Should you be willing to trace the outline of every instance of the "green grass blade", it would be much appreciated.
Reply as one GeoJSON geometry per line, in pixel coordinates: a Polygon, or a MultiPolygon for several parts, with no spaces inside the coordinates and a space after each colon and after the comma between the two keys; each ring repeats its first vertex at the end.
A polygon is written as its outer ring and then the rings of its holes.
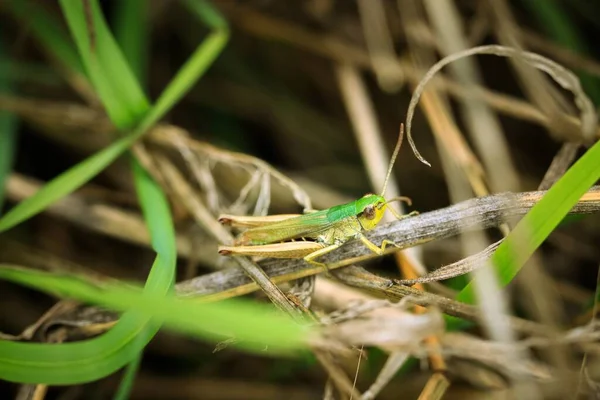
{"type": "MultiPolygon", "coordinates": [[[[136,358],[159,329],[161,323],[152,320],[147,316],[134,311],[125,312],[115,327],[100,337],[80,342],[60,344],[17,343],[0,340],[0,378],[25,383],[74,384],[96,380],[116,371],[136,358]]],[[[145,286],[144,292],[160,298],[171,292],[174,278],[176,255],[173,229],[166,199],[163,198],[144,210],[152,237],[152,245],[158,253],[145,286]]],[[[147,204],[163,196],[155,182],[145,175],[143,179],[136,179],[136,185],[140,198],[147,204]]],[[[21,276],[22,284],[37,285],[43,289],[52,291],[52,279],[35,277],[26,274],[21,276]]],[[[104,293],[105,300],[112,301],[110,293],[104,293]]]]}
{"type": "MultiPolygon", "coordinates": [[[[137,358],[144,347],[159,329],[161,322],[135,311],[127,311],[113,329],[97,338],[80,342],[54,345],[0,341],[0,378],[25,383],[70,384],[95,380],[111,373],[137,358]]],[[[112,162],[173,106],[206,70],[216,57],[226,42],[229,33],[219,32],[210,36],[196,51],[166,89],[153,108],[144,115],[144,119],[132,133],[63,174],[47,185],[34,196],[22,202],[10,211],[0,222],[0,231],[6,230],[40,211],[59,198],[80,186],[112,162]]],[[[164,304],[163,296],[172,290],[175,262],[175,252],[171,221],[166,200],[156,185],[139,166],[134,164],[137,190],[152,237],[153,246],[158,253],[146,284],[146,294],[155,296],[156,304],[164,304]]],[[[96,2],[92,3],[97,42],[95,52],[91,52],[88,28],[84,22],[85,16],[79,4],[68,0],[60,1],[81,54],[89,58],[86,67],[92,76],[92,82],[98,91],[98,85],[110,92],[120,83],[112,80],[111,69],[105,67],[105,61],[119,51],[111,37],[104,41],[106,33],[110,36],[96,2]]],[[[131,113],[108,113],[116,126],[125,127],[141,118],[131,113]]],[[[52,290],[52,279],[45,278],[36,282],[41,290],[52,290]]],[[[121,98],[111,105],[125,102],[130,109],[139,110],[139,104],[121,98]]],[[[98,301],[115,301],[115,293],[104,293],[98,301]]],[[[240,321],[240,305],[230,310],[237,315],[229,317],[231,321],[240,321]]],[[[220,311],[206,320],[219,324],[223,316],[220,311]]],[[[23,278],[23,284],[32,285],[36,278],[29,275],[23,278]]],[[[104,102],[111,97],[100,96],[104,102]]],[[[182,325],[183,330],[191,328],[182,325]]]]}
{"type": "MultiPolygon", "coordinates": [[[[0,110],[0,214],[4,203],[5,185],[12,168],[16,146],[16,140],[18,121],[15,115],[6,111],[0,110]]],[[[0,75],[0,93],[9,93],[13,87],[9,75],[0,75]]],[[[8,60],[4,49],[4,45],[0,40],[0,59],[8,60]]]]}
{"type": "Polygon", "coordinates": [[[140,83],[146,82],[147,56],[149,31],[148,22],[148,2],[144,0],[129,0],[119,2],[115,4],[115,12],[114,16],[115,24],[115,37],[121,48],[133,72],[140,83]]]}
{"type": "Polygon", "coordinates": [[[205,24],[215,30],[227,30],[228,26],[227,22],[219,12],[211,5],[209,1],[205,0],[182,0],[182,3],[191,11],[205,24]]]}
{"type": "MultiPolygon", "coordinates": [[[[0,379],[26,383],[67,384],[75,384],[96,380],[112,373],[139,357],[143,349],[159,329],[160,323],[135,311],[128,311],[121,318],[115,327],[98,338],[72,343],[54,344],[20,343],[0,341],[0,379]]],[[[145,286],[145,293],[161,298],[172,291],[176,255],[173,229],[167,204],[164,198],[144,210],[152,237],[152,245],[158,253],[145,286]]],[[[140,197],[146,204],[163,196],[155,182],[147,177],[136,180],[136,187],[140,197]]],[[[32,276],[26,272],[20,276],[22,283],[53,292],[52,279],[62,280],[59,276],[46,277],[32,276]]],[[[104,293],[105,300],[112,301],[110,293],[104,293]]]]}
{"type": "Polygon", "coordinates": [[[157,100],[154,107],[150,112],[148,117],[152,119],[157,119],[164,114],[187,93],[223,50],[229,39],[229,30],[224,26],[210,34],[198,47],[165,89],[157,100]]]}
{"type": "MultiPolygon", "coordinates": [[[[96,32],[96,43],[91,41],[90,28],[85,22],[83,5],[70,2],[62,2],[64,12],[69,20],[71,31],[79,46],[79,50],[94,80],[94,85],[100,93],[112,93],[119,98],[100,96],[107,111],[124,106],[130,111],[127,115],[109,111],[110,118],[117,127],[125,129],[131,125],[139,123],[143,115],[147,114],[149,107],[147,100],[110,32],[96,1],[91,3],[94,24],[93,28],[96,32]],[[123,88],[124,92],[118,90],[123,88]]],[[[167,201],[158,186],[134,159],[132,164],[137,192],[152,240],[152,245],[158,254],[156,262],[151,271],[146,284],[147,291],[160,293],[167,289],[171,290],[174,281],[176,262],[175,237],[167,201]]],[[[157,330],[153,324],[145,326],[143,336],[152,336],[157,330]]],[[[107,345],[118,349],[118,339],[107,345]]],[[[126,392],[131,383],[126,380],[123,384],[126,392]]],[[[126,374],[126,379],[133,379],[132,375],[126,374]]],[[[134,360],[140,359],[141,353],[134,360]]]]}
{"type": "MultiPolygon", "coordinates": [[[[41,189],[36,195],[21,202],[7,213],[0,221],[0,232],[7,230],[40,212],[55,201],[78,188],[111,163],[140,137],[148,129],[153,125],[186,93],[208,68],[216,58],[227,42],[229,33],[226,31],[211,34],[198,48],[180,70],[136,129],[128,136],[121,139],[57,177],[41,189]]],[[[72,0],[62,0],[71,4],[72,0]]]]}
{"type": "MultiPolygon", "coordinates": [[[[32,383],[71,384],[96,380],[116,371],[139,355],[147,343],[157,332],[160,324],[136,313],[130,312],[125,314],[114,328],[99,338],[81,342],[41,347],[37,344],[0,341],[0,353],[4,355],[0,360],[0,378],[14,381],[32,383]]],[[[152,268],[146,286],[146,290],[157,295],[164,295],[172,290],[175,268],[175,248],[174,239],[168,240],[174,236],[166,201],[156,201],[157,195],[162,195],[152,180],[146,180],[137,185],[141,198],[156,200],[152,208],[147,212],[153,214],[148,218],[154,246],[159,253],[152,268]]],[[[72,179],[64,178],[65,183],[72,184],[72,179]]],[[[125,138],[116,143],[122,143],[131,138],[125,138]]],[[[37,199],[47,199],[44,195],[37,199]]],[[[48,185],[41,190],[48,190],[48,185]]],[[[116,150],[113,154],[121,152],[116,150]]]]}
{"type": "Polygon", "coordinates": [[[0,233],[7,230],[35,215],[59,199],[82,186],[86,182],[105,168],[127,149],[144,132],[139,129],[129,135],[124,137],[60,175],[44,186],[33,196],[21,202],[6,213],[0,220],[0,233]]]}
{"type": "MultiPolygon", "coordinates": [[[[572,166],[525,216],[517,225],[498,248],[492,257],[492,263],[498,267],[499,277],[499,283],[503,286],[508,284],[534,252],[553,231],[578,201],[600,178],[600,142],[597,142],[572,166]]],[[[457,300],[464,302],[470,302],[474,301],[472,281],[458,295],[457,300]]]]}
{"type": "MultiPolygon", "coordinates": [[[[173,285],[175,277],[176,259],[175,235],[169,213],[167,201],[156,184],[136,160],[132,160],[132,166],[138,195],[151,236],[153,247],[159,254],[161,262],[157,267],[168,268],[172,271],[168,280],[148,279],[148,284],[156,282],[161,285],[173,285]]],[[[146,58],[148,29],[146,12],[147,3],[142,0],[132,0],[117,3],[115,19],[116,23],[115,36],[139,82],[145,82],[147,62],[146,58]]],[[[141,353],[127,366],[115,398],[120,399],[128,398],[142,357],[141,353]]]]}
{"type": "MultiPolygon", "coordinates": [[[[134,174],[136,190],[150,234],[152,247],[157,253],[157,259],[151,270],[146,282],[145,289],[150,293],[155,293],[159,295],[165,295],[166,291],[172,292],[175,279],[177,256],[174,228],[167,200],[159,185],[148,174],[141,166],[136,159],[132,159],[132,167],[134,174]]],[[[135,357],[131,364],[127,366],[127,371],[120,386],[119,393],[125,395],[130,391],[136,370],[141,357],[141,353],[135,357]]],[[[140,337],[152,337],[156,332],[160,322],[155,320],[153,323],[147,323],[140,337]]],[[[118,348],[119,341],[115,340],[110,346],[118,348]]]]}
{"type": "MultiPolygon", "coordinates": [[[[172,264],[173,273],[176,261],[175,237],[170,218],[166,221],[160,221],[156,218],[157,212],[156,207],[162,208],[163,214],[168,216],[168,209],[166,200],[156,185],[136,161],[134,161],[133,166],[137,190],[147,223],[152,234],[153,246],[158,253],[161,260],[166,264],[172,264]]],[[[193,55],[158,100],[149,117],[159,116],[166,112],[187,92],[216,56],[221,51],[222,47],[215,49],[201,46],[193,55]]],[[[126,47],[126,53],[137,55],[144,46],[141,40],[145,35],[143,31],[131,30],[131,25],[142,26],[141,24],[135,24],[135,20],[143,18],[142,11],[144,6],[142,2],[131,1],[127,6],[122,5],[127,18],[131,23],[127,23],[127,27],[121,33],[121,41],[126,47]]],[[[144,68],[143,61],[135,58],[131,61],[141,77],[144,68]]],[[[131,385],[132,375],[127,374],[122,385],[124,393],[131,385]]],[[[155,280],[150,276],[147,283],[156,282],[161,285],[167,284],[167,280],[155,280]]],[[[169,284],[174,283],[174,272],[170,278],[169,284]]],[[[210,37],[205,43],[211,44],[210,37]]],[[[155,272],[151,270],[151,275],[155,272]]]]}
{"type": "MultiPolygon", "coordinates": [[[[72,384],[96,380],[114,372],[136,358],[159,329],[160,323],[136,312],[127,312],[121,318],[115,327],[100,337],[80,342],[48,345],[33,343],[16,343],[0,340],[0,378],[25,383],[72,384]]],[[[145,292],[161,297],[172,291],[175,269],[176,253],[174,239],[174,233],[167,203],[155,182],[147,176],[136,180],[138,192],[144,204],[152,203],[152,207],[148,208],[143,207],[152,237],[152,245],[158,253],[145,286],[145,292]]],[[[42,285],[49,283],[46,278],[38,283],[42,285]]]]}
{"type": "Polygon", "coordinates": [[[232,336],[240,340],[232,346],[248,351],[262,352],[267,344],[271,353],[283,354],[306,348],[306,336],[312,332],[310,327],[299,325],[287,316],[279,312],[271,306],[247,300],[235,299],[211,303],[201,303],[176,297],[172,295],[165,296],[152,294],[138,287],[117,282],[92,282],[86,278],[67,274],[62,275],[22,268],[10,265],[0,265],[0,278],[65,298],[71,298],[121,311],[129,310],[141,313],[163,323],[172,330],[199,338],[206,341],[215,342],[232,336]]]}
{"type": "Polygon", "coordinates": [[[112,35],[96,0],[89,0],[92,15],[93,27],[88,26],[84,2],[77,0],[60,0],[60,4],[83,63],[93,85],[100,97],[110,119],[122,128],[130,128],[136,125],[148,111],[149,103],[112,35]],[[89,31],[93,29],[94,35],[89,31]]]}
{"type": "Polygon", "coordinates": [[[146,286],[147,289],[154,292],[166,293],[164,288],[168,287],[168,291],[171,291],[174,281],[176,259],[177,257],[174,228],[167,200],[160,187],[139,164],[136,160],[132,160],[134,173],[136,178],[135,181],[136,191],[141,204],[144,217],[151,235],[152,248],[157,252],[159,267],[151,269],[146,286]]]}
{"type": "Polygon", "coordinates": [[[0,379],[13,382],[33,384],[64,385],[71,385],[89,382],[100,379],[115,372],[131,361],[149,341],[152,336],[147,335],[147,331],[141,331],[148,336],[141,335],[139,330],[132,329],[133,325],[139,326],[139,316],[137,320],[124,320],[102,336],[93,340],[58,344],[28,343],[11,342],[6,340],[0,341],[0,379]],[[121,346],[115,349],[112,345],[108,346],[106,342],[114,342],[115,338],[121,341],[121,346]]]}
{"type": "Polygon", "coordinates": [[[128,399],[135,380],[136,375],[140,365],[142,357],[140,354],[131,361],[128,365],[125,370],[124,375],[118,388],[114,398],[116,400],[126,400],[128,399]]]}
{"type": "MultiPolygon", "coordinates": [[[[596,142],[548,191],[542,198],[519,222],[498,248],[491,258],[491,262],[497,272],[499,285],[503,287],[509,284],[530,257],[559,224],[577,202],[600,178],[600,142],[596,142]]],[[[456,300],[472,304],[476,302],[473,285],[473,280],[457,294],[456,300]]],[[[463,324],[458,318],[448,317],[449,327],[455,329],[463,324]]]]}
{"type": "MultiPolygon", "coordinates": [[[[126,127],[133,122],[143,109],[135,98],[131,98],[127,101],[116,97],[120,94],[118,89],[129,88],[126,93],[142,93],[138,85],[134,90],[130,82],[133,78],[133,73],[129,70],[120,50],[112,37],[98,8],[97,1],[92,1],[94,16],[94,23],[97,30],[97,46],[98,58],[102,59],[100,52],[116,58],[113,62],[106,62],[100,66],[93,60],[88,29],[85,23],[83,4],[78,0],[60,0],[84,62],[95,86],[99,92],[108,112],[110,106],[114,116],[113,121],[127,121],[126,127]],[[128,76],[128,82],[111,84],[107,81],[114,76],[128,76]],[[125,108],[129,107],[129,103],[137,105],[137,109],[132,113],[127,114],[121,107],[125,108]],[[99,40],[106,35],[107,40],[99,40]]],[[[227,43],[229,36],[229,31],[223,23],[220,28],[211,33],[199,46],[164,90],[150,111],[144,114],[150,126],[159,119],[186,94],[214,61],[227,43]]],[[[216,19],[210,17],[210,22],[216,19]]],[[[205,6],[207,10],[208,2],[205,6]]]]}
{"type": "Polygon", "coordinates": [[[156,120],[167,112],[186,93],[187,93],[199,78],[212,63],[224,47],[228,39],[228,33],[220,32],[209,35],[193,54],[191,58],[184,64],[179,72],[170,83],[156,102],[155,107],[150,111],[149,116],[152,120],[156,120]]]}
{"type": "MultiPolygon", "coordinates": [[[[55,344],[33,343],[23,343],[4,340],[0,340],[0,379],[16,382],[33,384],[42,383],[53,385],[68,385],[89,382],[105,377],[121,368],[137,356],[158,330],[157,323],[152,323],[153,329],[148,329],[146,325],[150,318],[137,312],[126,312],[112,329],[97,338],[74,342],[55,344]]],[[[22,279],[22,283],[29,286],[37,284],[43,287],[51,284],[53,279],[61,279],[55,276],[37,277],[20,273],[17,280],[22,279]]],[[[0,275],[10,272],[2,271],[0,275]]]]}
{"type": "Polygon", "coordinates": [[[79,75],[86,76],[81,60],[76,50],[73,42],[64,29],[46,10],[29,0],[11,0],[3,2],[3,5],[19,20],[24,24],[49,53],[53,54],[56,59],[63,65],[79,75]]]}

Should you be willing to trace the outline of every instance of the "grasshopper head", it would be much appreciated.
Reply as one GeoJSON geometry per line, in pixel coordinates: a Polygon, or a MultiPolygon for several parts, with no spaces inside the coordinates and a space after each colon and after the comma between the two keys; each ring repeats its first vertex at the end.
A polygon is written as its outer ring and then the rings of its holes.
{"type": "Polygon", "coordinates": [[[356,206],[356,214],[363,229],[370,230],[374,228],[381,220],[385,212],[387,205],[385,198],[379,195],[373,194],[367,194],[357,201],[356,206]]]}

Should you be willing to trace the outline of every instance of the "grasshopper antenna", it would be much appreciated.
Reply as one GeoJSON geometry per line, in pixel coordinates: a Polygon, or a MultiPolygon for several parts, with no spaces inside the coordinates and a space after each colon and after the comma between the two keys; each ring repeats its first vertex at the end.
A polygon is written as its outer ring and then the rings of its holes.
{"type": "Polygon", "coordinates": [[[391,159],[390,162],[385,180],[381,194],[381,196],[384,196],[391,174],[393,167],[401,146],[403,140],[404,132],[404,125],[402,122],[400,125],[399,137],[391,159]]]}
{"type": "Polygon", "coordinates": [[[386,200],[386,204],[388,204],[392,202],[398,201],[402,201],[406,203],[410,206],[412,205],[412,201],[409,197],[405,196],[399,196],[386,200]]]}

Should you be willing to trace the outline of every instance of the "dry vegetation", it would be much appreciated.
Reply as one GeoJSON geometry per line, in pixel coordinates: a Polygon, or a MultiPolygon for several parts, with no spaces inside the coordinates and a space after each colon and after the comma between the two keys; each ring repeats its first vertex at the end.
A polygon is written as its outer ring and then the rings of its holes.
{"type": "MultiPolygon", "coordinates": [[[[177,294],[208,302],[242,296],[272,303],[294,318],[324,325],[326,334],[314,341],[311,359],[285,359],[248,355],[222,343],[216,346],[162,330],[148,346],[132,390],[131,399],[335,399],[571,398],[599,393],[600,377],[594,295],[599,261],[600,186],[593,187],[570,212],[587,216],[555,230],[506,289],[499,291],[488,261],[505,236],[599,135],[594,122],[595,109],[571,72],[600,77],[600,62],[554,43],[541,32],[521,2],[461,0],[356,0],[248,1],[212,0],[232,26],[231,42],[212,68],[162,122],[133,147],[133,152],[167,193],[177,229],[178,269],[177,294]],[[377,244],[387,237],[403,249],[383,256],[372,254],[357,240],[322,258],[331,266],[329,275],[299,260],[236,260],[218,255],[216,245],[232,241],[232,232],[217,222],[218,214],[263,215],[327,208],[381,189],[400,122],[407,122],[420,153],[432,166],[426,167],[403,145],[386,196],[408,195],[419,215],[395,222],[391,217],[367,236],[377,244]],[[448,55],[491,43],[508,47],[484,47],[485,54],[451,62],[424,87],[419,86],[429,68],[448,55]],[[452,300],[460,288],[475,276],[481,303],[473,306],[452,300]],[[462,330],[448,331],[443,314],[473,322],[462,330]],[[410,101],[414,93],[421,95],[418,103],[410,101]],[[516,53],[519,48],[536,53],[516,53]]],[[[0,237],[0,261],[61,273],[76,272],[98,279],[144,280],[152,260],[149,236],[137,203],[127,160],[122,159],[77,191],[57,201],[44,212],[0,237]]],[[[0,95],[0,109],[11,111],[21,119],[16,165],[5,186],[9,206],[31,196],[48,180],[114,140],[114,129],[92,91],[54,66],[28,34],[29,29],[2,12],[0,22],[11,57],[26,65],[44,66],[39,73],[28,73],[18,79],[18,92],[0,95]]],[[[7,338],[53,342],[78,340],[105,332],[118,319],[118,313],[50,297],[0,280],[0,330],[7,338]]],[[[149,42],[147,88],[151,96],[162,87],[204,32],[181,7],[159,0],[148,2],[149,42]]],[[[0,385],[1,398],[38,399],[112,398],[120,373],[100,381],[71,387],[0,385]]],[[[582,15],[574,13],[576,21],[589,24],[582,15]]],[[[597,35],[597,23],[588,29],[597,35]]]]}

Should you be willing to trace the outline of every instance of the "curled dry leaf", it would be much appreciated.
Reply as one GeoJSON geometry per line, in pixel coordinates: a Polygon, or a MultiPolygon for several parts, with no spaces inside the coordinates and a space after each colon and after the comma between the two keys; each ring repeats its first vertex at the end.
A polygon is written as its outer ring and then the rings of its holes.
{"type": "Polygon", "coordinates": [[[263,172],[256,170],[251,174],[250,178],[240,191],[238,197],[232,204],[229,208],[233,214],[246,215],[248,211],[248,209],[245,205],[250,194],[259,183],[262,178],[263,172]]]}
{"type": "Polygon", "coordinates": [[[582,88],[578,77],[572,72],[554,61],[535,53],[529,52],[506,46],[498,45],[485,45],[476,47],[449,55],[432,66],[421,80],[413,93],[407,112],[406,123],[406,132],[409,143],[417,158],[425,164],[430,165],[419,153],[413,140],[411,132],[412,120],[417,105],[427,83],[445,66],[460,59],[474,55],[483,54],[518,58],[536,68],[547,73],[551,77],[563,88],[573,93],[574,101],[580,112],[581,134],[583,141],[593,141],[598,118],[593,103],[585,93],[582,88]]]}
{"type": "Polygon", "coordinates": [[[261,177],[259,194],[256,202],[254,211],[254,215],[267,216],[270,204],[271,196],[270,198],[271,188],[271,176],[267,173],[263,173],[261,177]]]}
{"type": "Polygon", "coordinates": [[[308,194],[295,182],[262,160],[246,154],[224,150],[209,144],[190,138],[186,131],[173,125],[158,125],[147,135],[146,140],[154,144],[167,148],[178,148],[173,137],[178,137],[185,145],[191,153],[195,154],[200,159],[209,159],[214,163],[221,163],[242,168],[250,174],[249,182],[250,186],[243,189],[248,191],[255,186],[255,171],[260,171],[258,184],[260,188],[259,198],[257,202],[255,212],[264,213],[265,208],[269,206],[271,179],[290,191],[297,203],[307,210],[313,209],[308,194]]]}
{"type": "Polygon", "coordinates": [[[206,193],[206,200],[208,208],[215,214],[219,212],[221,208],[219,198],[219,194],[216,183],[210,171],[211,167],[209,158],[205,158],[199,163],[194,154],[183,140],[182,135],[174,135],[173,140],[174,144],[191,170],[196,180],[200,185],[204,193],[206,193]]]}

